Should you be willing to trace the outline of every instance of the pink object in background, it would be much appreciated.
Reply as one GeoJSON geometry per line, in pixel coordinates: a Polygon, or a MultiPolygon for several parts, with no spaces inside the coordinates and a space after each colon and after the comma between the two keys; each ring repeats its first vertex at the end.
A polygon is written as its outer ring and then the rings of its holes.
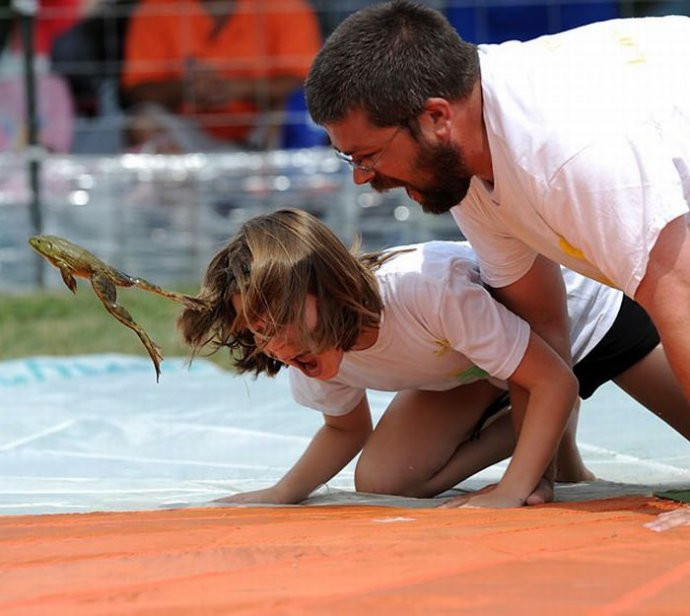
{"type": "MultiPolygon", "coordinates": [[[[39,142],[48,150],[54,152],[69,152],[73,140],[74,122],[73,102],[66,83],[60,76],[49,74],[36,76],[39,142]]],[[[0,151],[23,149],[27,144],[26,108],[24,86],[21,78],[0,77],[0,151]]]]}

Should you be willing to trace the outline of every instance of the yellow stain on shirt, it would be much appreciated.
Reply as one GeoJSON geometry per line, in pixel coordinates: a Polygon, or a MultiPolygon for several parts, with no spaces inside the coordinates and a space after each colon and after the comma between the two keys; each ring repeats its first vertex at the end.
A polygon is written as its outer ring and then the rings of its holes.
{"type": "Polygon", "coordinates": [[[440,357],[444,356],[453,350],[453,349],[450,343],[447,339],[434,339],[433,343],[436,347],[433,354],[440,357]]]}
{"type": "Polygon", "coordinates": [[[619,45],[624,48],[626,59],[625,61],[629,64],[642,64],[646,62],[646,60],[643,54],[639,48],[636,42],[631,36],[621,35],[618,39],[619,45]]]}
{"type": "Polygon", "coordinates": [[[582,261],[587,261],[583,253],[580,249],[575,247],[571,244],[564,238],[561,236],[559,236],[559,247],[562,252],[567,255],[582,261]]]}
{"type": "MultiPolygon", "coordinates": [[[[559,235],[559,249],[565,254],[571,257],[588,264],[591,268],[596,270],[586,258],[583,252],[578,248],[569,243],[566,239],[559,235]]],[[[589,275],[587,276],[609,286],[615,288],[617,288],[615,284],[607,278],[602,275],[593,276],[589,275]]]]}
{"type": "Polygon", "coordinates": [[[549,51],[554,52],[560,49],[562,45],[559,41],[552,36],[544,36],[541,40],[543,46],[549,51]]]}

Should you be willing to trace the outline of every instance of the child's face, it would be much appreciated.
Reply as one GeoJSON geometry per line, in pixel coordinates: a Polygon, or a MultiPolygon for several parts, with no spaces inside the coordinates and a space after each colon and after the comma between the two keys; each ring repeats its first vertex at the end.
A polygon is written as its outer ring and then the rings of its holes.
{"type": "MultiPolygon", "coordinates": [[[[294,341],[294,326],[289,326],[272,338],[263,338],[260,333],[261,322],[253,325],[257,331],[254,335],[257,344],[266,354],[271,356],[283,363],[300,370],[308,377],[326,380],[333,378],[337,375],[343,356],[343,349],[327,349],[317,354],[312,353],[307,349],[299,348],[294,341]]],[[[318,316],[318,309],[315,295],[308,294],[305,303],[305,314],[307,325],[310,330],[316,327],[318,316]]],[[[233,304],[238,313],[241,309],[241,297],[236,293],[233,297],[233,304]]]]}

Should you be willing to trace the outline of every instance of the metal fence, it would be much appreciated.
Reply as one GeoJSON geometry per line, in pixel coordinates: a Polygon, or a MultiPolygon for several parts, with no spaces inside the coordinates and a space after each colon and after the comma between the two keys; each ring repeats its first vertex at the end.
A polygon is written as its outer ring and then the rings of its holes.
{"type": "MultiPolygon", "coordinates": [[[[41,164],[43,232],[65,237],[95,252],[101,258],[127,272],[165,285],[196,282],[212,254],[224,244],[239,224],[251,216],[284,207],[300,207],[318,216],[348,244],[358,235],[368,249],[432,239],[461,237],[450,215],[435,217],[426,215],[399,190],[381,194],[353,184],[349,167],[340,162],[327,147],[259,153],[195,154],[176,156],[129,154],[117,156],[51,156],[41,164]]],[[[26,241],[33,233],[28,204],[31,198],[26,158],[7,154],[0,157],[3,172],[0,181],[0,290],[13,291],[35,287],[42,262],[36,259],[26,241]]],[[[62,284],[57,273],[44,277],[49,285],[62,284]]]]}
{"type": "MultiPolygon", "coordinates": [[[[59,276],[44,276],[46,266],[29,251],[26,240],[37,229],[66,237],[85,246],[123,270],[166,284],[196,281],[208,259],[242,221],[252,215],[286,206],[302,207],[318,215],[348,243],[359,233],[368,249],[435,238],[458,238],[459,233],[450,217],[427,217],[399,191],[381,195],[353,185],[347,169],[325,148],[173,155],[125,154],[124,134],[130,112],[120,87],[125,40],[132,11],[144,0],[0,0],[0,291],[22,290],[59,282],[59,276]]],[[[524,39],[606,18],[690,12],[690,0],[430,0],[426,3],[444,12],[463,37],[473,42],[497,42],[510,38],[524,39]]],[[[292,147],[324,143],[323,134],[315,135],[299,95],[283,112],[266,116],[297,132],[292,147]]],[[[350,13],[373,2],[363,0],[310,0],[324,37],[350,13]]],[[[281,0],[265,0],[264,6],[282,7],[281,0]]],[[[171,6],[184,7],[184,0],[170,0],[171,6]]]]}

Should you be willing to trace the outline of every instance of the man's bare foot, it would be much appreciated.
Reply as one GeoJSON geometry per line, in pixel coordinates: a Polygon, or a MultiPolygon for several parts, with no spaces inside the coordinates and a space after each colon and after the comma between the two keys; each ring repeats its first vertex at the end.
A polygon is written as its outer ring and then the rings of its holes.
{"type": "Polygon", "coordinates": [[[587,469],[582,459],[576,440],[576,426],[579,407],[579,400],[574,408],[567,428],[558,448],[556,458],[556,470],[555,481],[566,483],[577,483],[596,479],[595,475],[587,469]]]}
{"type": "Polygon", "coordinates": [[[527,498],[525,502],[526,505],[535,505],[544,504],[548,502],[552,502],[554,498],[554,490],[553,483],[544,478],[542,478],[535,489],[527,498]]]}
{"type": "Polygon", "coordinates": [[[578,452],[571,452],[569,456],[559,455],[557,461],[557,467],[555,481],[563,483],[576,483],[595,480],[596,476],[587,468],[578,452]]]}
{"type": "Polygon", "coordinates": [[[558,468],[556,475],[556,481],[562,483],[576,483],[596,480],[596,476],[588,469],[584,465],[580,468],[576,469],[572,468],[566,469],[558,468]]]}

